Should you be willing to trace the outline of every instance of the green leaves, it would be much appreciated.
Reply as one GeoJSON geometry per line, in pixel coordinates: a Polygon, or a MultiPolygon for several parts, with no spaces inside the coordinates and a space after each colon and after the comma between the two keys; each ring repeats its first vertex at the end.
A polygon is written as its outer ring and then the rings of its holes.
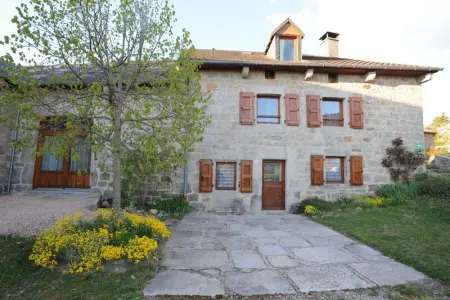
{"type": "Polygon", "coordinates": [[[200,84],[199,63],[190,60],[194,49],[188,31],[183,30],[181,36],[175,37],[173,33],[173,25],[176,19],[173,7],[163,0],[30,0],[29,5],[22,5],[17,9],[18,15],[12,19],[17,28],[17,33],[4,38],[4,43],[9,44],[11,52],[19,54],[21,61],[26,67],[11,62],[7,68],[12,88],[6,90],[0,102],[0,110],[9,112],[0,117],[1,122],[14,124],[16,110],[21,112],[20,132],[18,146],[35,148],[38,124],[44,120],[65,121],[63,134],[57,143],[50,143],[47,150],[62,156],[80,135],[88,136],[89,143],[100,164],[109,167],[113,152],[122,154],[114,163],[121,165],[123,172],[114,175],[115,180],[126,180],[138,187],[155,174],[164,173],[169,174],[185,160],[184,153],[186,149],[193,149],[196,143],[202,140],[202,135],[211,118],[204,113],[210,96],[203,93],[200,84]],[[120,134],[119,145],[112,143],[115,135],[120,134]]]}

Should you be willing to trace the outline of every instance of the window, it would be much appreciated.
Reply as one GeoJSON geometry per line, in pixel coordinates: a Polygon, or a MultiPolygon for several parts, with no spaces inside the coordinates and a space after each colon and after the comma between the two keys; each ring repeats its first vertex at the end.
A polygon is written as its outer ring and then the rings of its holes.
{"type": "Polygon", "coordinates": [[[236,188],[236,163],[234,162],[217,162],[216,167],[216,190],[235,190],[236,188]]]}
{"type": "Polygon", "coordinates": [[[282,181],[282,163],[274,162],[275,163],[268,162],[264,162],[263,169],[264,176],[263,174],[264,181],[282,181]]]}
{"type": "Polygon", "coordinates": [[[265,73],[265,79],[275,79],[275,71],[271,70],[266,70],[265,73]]]}
{"type": "Polygon", "coordinates": [[[329,99],[323,98],[322,103],[322,108],[323,124],[326,126],[343,126],[344,119],[343,116],[343,101],[339,99],[329,99]]]}
{"type": "Polygon", "coordinates": [[[338,74],[336,73],[329,73],[328,75],[328,79],[329,83],[337,83],[338,81],[338,74]]]}
{"type": "Polygon", "coordinates": [[[344,183],[344,158],[342,157],[326,157],[325,160],[325,179],[326,183],[344,183]]]}
{"type": "Polygon", "coordinates": [[[279,102],[279,96],[271,96],[265,95],[267,96],[257,96],[257,123],[273,123],[278,124],[280,123],[279,102]]]}
{"type": "Polygon", "coordinates": [[[287,61],[294,61],[294,56],[295,58],[294,52],[295,46],[294,48],[294,43],[295,39],[293,38],[286,38],[280,37],[280,60],[287,61]]]}

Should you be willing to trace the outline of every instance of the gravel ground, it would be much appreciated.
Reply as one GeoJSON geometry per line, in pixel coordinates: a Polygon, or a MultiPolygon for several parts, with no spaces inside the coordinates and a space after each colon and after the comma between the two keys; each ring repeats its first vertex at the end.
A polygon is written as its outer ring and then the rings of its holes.
{"type": "Polygon", "coordinates": [[[17,235],[25,237],[29,237],[34,235],[41,229],[51,227],[59,217],[73,214],[79,211],[89,211],[94,208],[98,195],[89,193],[88,191],[82,191],[40,190],[33,190],[35,191],[17,193],[0,197],[0,235],[17,235]]]}

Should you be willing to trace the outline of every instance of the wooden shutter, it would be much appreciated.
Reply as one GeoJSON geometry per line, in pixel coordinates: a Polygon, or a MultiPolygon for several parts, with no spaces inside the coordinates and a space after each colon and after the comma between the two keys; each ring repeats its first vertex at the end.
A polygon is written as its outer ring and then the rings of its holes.
{"type": "Polygon", "coordinates": [[[245,193],[251,193],[252,191],[252,179],[253,165],[253,161],[251,160],[241,160],[240,163],[240,192],[245,193]]]}
{"type": "Polygon", "coordinates": [[[307,109],[307,121],[308,127],[320,127],[321,125],[321,101],[320,96],[316,95],[307,95],[306,97],[307,109]]]}
{"type": "Polygon", "coordinates": [[[240,94],[239,107],[239,116],[240,124],[245,125],[253,125],[254,123],[254,94],[250,92],[241,92],[240,94]]]}
{"type": "Polygon", "coordinates": [[[349,98],[350,110],[350,126],[351,128],[362,129],[363,127],[363,104],[362,97],[351,97],[349,98]]]}
{"type": "Polygon", "coordinates": [[[199,191],[204,193],[208,192],[212,192],[212,185],[213,187],[212,180],[212,167],[213,165],[212,160],[208,159],[204,159],[200,160],[200,181],[199,179],[200,184],[199,191]]]}
{"type": "Polygon", "coordinates": [[[286,125],[294,126],[298,126],[300,124],[299,107],[299,95],[297,94],[286,94],[285,97],[286,117],[286,125]]]}
{"type": "Polygon", "coordinates": [[[350,184],[353,185],[358,186],[363,185],[363,160],[362,156],[351,156],[350,159],[350,184]]]}
{"type": "Polygon", "coordinates": [[[311,185],[322,185],[324,182],[324,157],[321,155],[311,155],[311,185]]]}

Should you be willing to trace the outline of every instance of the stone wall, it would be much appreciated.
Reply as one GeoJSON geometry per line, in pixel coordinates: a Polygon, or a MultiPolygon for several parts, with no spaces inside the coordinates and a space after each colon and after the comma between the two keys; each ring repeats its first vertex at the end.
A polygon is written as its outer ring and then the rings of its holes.
{"type": "MultiPolygon", "coordinates": [[[[304,73],[276,72],[276,80],[265,80],[263,71],[250,70],[249,79],[242,79],[240,71],[203,71],[202,81],[203,89],[211,89],[212,99],[207,112],[212,115],[212,121],[205,133],[203,142],[196,146],[196,150],[188,155],[188,164],[189,200],[197,204],[204,204],[207,210],[231,207],[234,198],[243,198],[245,208],[255,210],[261,209],[262,182],[262,159],[277,159],[286,160],[286,185],[285,196],[286,210],[292,204],[306,198],[315,196],[328,200],[334,200],[341,196],[352,194],[370,193],[376,185],[390,182],[389,172],[380,165],[385,148],[390,145],[391,140],[397,137],[404,138],[406,146],[413,150],[416,142],[424,143],[421,88],[414,77],[398,77],[378,76],[372,84],[364,83],[364,76],[350,75],[339,75],[339,83],[328,83],[327,74],[314,74],[312,81],[304,81],[304,73]],[[252,92],[256,94],[276,94],[295,93],[300,95],[300,126],[288,126],[284,125],[285,113],[285,105],[283,96],[280,101],[281,124],[265,124],[239,125],[239,92],[252,92]],[[253,192],[242,194],[238,191],[218,191],[213,188],[213,193],[199,193],[199,159],[211,159],[215,161],[226,161],[253,160],[253,192]],[[364,185],[358,187],[349,185],[349,161],[345,159],[345,183],[310,186],[310,156],[312,155],[341,156],[348,158],[352,155],[362,155],[364,163],[364,185]],[[344,127],[332,127],[308,128],[306,121],[306,95],[319,95],[323,97],[344,97],[344,127]],[[364,105],[364,129],[353,129],[349,127],[349,107],[348,100],[349,96],[362,96],[364,105]]],[[[239,166],[237,172],[237,182],[239,182],[239,166]]]]}
{"type": "Polygon", "coordinates": [[[8,165],[9,147],[10,135],[10,131],[9,127],[5,124],[0,124],[0,193],[4,193],[7,189],[7,183],[9,172],[8,165]]]}

